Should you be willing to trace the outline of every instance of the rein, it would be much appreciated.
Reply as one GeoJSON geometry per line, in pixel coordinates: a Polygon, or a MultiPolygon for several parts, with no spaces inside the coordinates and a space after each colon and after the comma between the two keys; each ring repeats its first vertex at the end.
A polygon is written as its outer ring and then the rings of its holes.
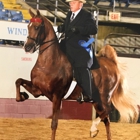
{"type": "MultiPolygon", "coordinates": [[[[52,42],[49,46],[47,46],[45,48],[39,51],[39,54],[41,54],[58,40],[57,39],[51,39],[51,40],[42,43],[41,45],[46,44],[46,43],[52,42]],[[52,41],[53,41],[53,42],[52,41]]],[[[40,48],[39,47],[38,48],[37,47],[35,51],[40,48]]]]}

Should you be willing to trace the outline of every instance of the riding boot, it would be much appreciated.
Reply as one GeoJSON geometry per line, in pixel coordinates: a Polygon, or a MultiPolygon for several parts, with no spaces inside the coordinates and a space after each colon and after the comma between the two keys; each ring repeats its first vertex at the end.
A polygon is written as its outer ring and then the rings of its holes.
{"type": "Polygon", "coordinates": [[[87,68],[89,75],[90,85],[91,95],[92,97],[91,98],[93,102],[97,102],[100,103],[101,101],[100,94],[97,87],[96,88],[95,82],[93,78],[93,76],[90,70],[88,69],[87,68]]]}
{"type": "MultiPolygon", "coordinates": [[[[80,74],[79,67],[74,67],[74,77],[77,82],[78,86],[80,86],[82,88],[81,84],[82,85],[80,74]]],[[[77,101],[77,102],[81,103],[80,104],[84,102],[83,99],[82,94],[76,99],[77,101]]]]}
{"type": "Polygon", "coordinates": [[[84,67],[79,67],[75,68],[74,74],[77,82],[78,84],[82,89],[83,99],[81,96],[76,100],[80,103],[83,101],[81,101],[82,99],[86,102],[92,101],[92,86],[91,77],[92,77],[90,72],[88,68],[84,67]]]}
{"type": "Polygon", "coordinates": [[[85,102],[92,102],[93,101],[92,97],[92,93],[93,89],[92,84],[92,82],[93,84],[92,79],[93,81],[91,73],[88,68],[86,68],[85,75],[83,78],[82,84],[83,83],[82,85],[83,89],[83,93],[84,97],[83,98],[85,102]]]}
{"type": "Polygon", "coordinates": [[[74,75],[76,80],[78,84],[82,89],[83,99],[81,96],[76,100],[80,103],[84,102],[82,100],[82,99],[86,102],[92,102],[94,98],[94,101],[96,101],[96,96],[99,96],[99,92],[98,94],[97,89],[93,81],[93,77],[89,69],[85,67],[77,67],[75,68],[74,69],[74,75]],[[93,95],[94,94],[96,95],[93,95]]]}
{"type": "Polygon", "coordinates": [[[81,86],[83,90],[83,96],[84,96],[83,98],[84,102],[98,102],[102,101],[100,99],[100,95],[98,90],[95,84],[92,74],[88,68],[85,69],[85,67],[82,71],[82,76],[81,74],[82,79],[82,83],[81,86]]]}

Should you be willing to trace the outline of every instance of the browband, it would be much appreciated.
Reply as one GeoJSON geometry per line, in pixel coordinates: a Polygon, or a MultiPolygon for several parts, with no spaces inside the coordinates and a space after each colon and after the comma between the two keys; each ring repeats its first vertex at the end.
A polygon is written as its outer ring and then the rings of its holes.
{"type": "Polygon", "coordinates": [[[32,18],[31,17],[30,22],[37,22],[41,23],[43,21],[39,18],[32,18]]]}

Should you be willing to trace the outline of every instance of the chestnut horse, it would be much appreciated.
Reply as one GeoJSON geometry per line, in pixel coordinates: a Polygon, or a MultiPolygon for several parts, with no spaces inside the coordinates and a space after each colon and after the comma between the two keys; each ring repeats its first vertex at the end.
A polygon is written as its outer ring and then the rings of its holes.
{"type": "MultiPolygon", "coordinates": [[[[25,100],[29,97],[27,93],[20,91],[20,86],[22,86],[35,97],[39,97],[40,95],[45,96],[51,101],[53,105],[52,112],[53,112],[52,116],[52,120],[51,124],[52,132],[51,140],[55,140],[56,131],[58,123],[58,114],[59,116],[61,102],[66,94],[72,82],[73,78],[73,71],[72,67],[64,53],[60,49],[57,37],[53,28],[52,24],[48,21],[46,17],[42,16],[38,10],[36,15],[29,9],[30,16],[32,17],[28,26],[28,34],[27,40],[24,45],[25,51],[32,53],[39,49],[38,58],[31,72],[31,81],[26,80],[21,78],[17,79],[15,83],[16,85],[16,101],[20,102],[25,100]]],[[[92,103],[99,117],[92,123],[91,132],[91,136],[95,136],[97,133],[97,129],[96,127],[99,122],[103,121],[105,125],[107,134],[107,140],[111,140],[110,123],[109,116],[110,106],[111,102],[118,111],[119,111],[120,115],[120,120],[127,122],[136,122],[138,118],[138,108],[134,100],[133,100],[128,92],[125,93],[125,89],[124,78],[122,74],[121,75],[120,65],[117,60],[117,56],[115,51],[111,46],[107,45],[108,46],[103,47],[98,54],[97,58],[101,68],[95,70],[91,70],[95,84],[98,90],[101,99],[101,103],[95,102],[92,103]],[[95,134],[92,133],[96,132],[95,134]]],[[[82,90],[77,84],[71,95],[66,100],[76,100],[81,94],[82,90]]]]}

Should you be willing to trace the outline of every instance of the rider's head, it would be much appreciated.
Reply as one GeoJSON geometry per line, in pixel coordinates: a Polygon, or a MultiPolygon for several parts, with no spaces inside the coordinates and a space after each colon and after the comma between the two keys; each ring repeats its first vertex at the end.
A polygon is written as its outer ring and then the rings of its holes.
{"type": "Polygon", "coordinates": [[[76,12],[77,11],[83,7],[83,3],[86,3],[86,0],[66,0],[66,2],[69,2],[70,8],[70,9],[72,12],[76,12]]]}

